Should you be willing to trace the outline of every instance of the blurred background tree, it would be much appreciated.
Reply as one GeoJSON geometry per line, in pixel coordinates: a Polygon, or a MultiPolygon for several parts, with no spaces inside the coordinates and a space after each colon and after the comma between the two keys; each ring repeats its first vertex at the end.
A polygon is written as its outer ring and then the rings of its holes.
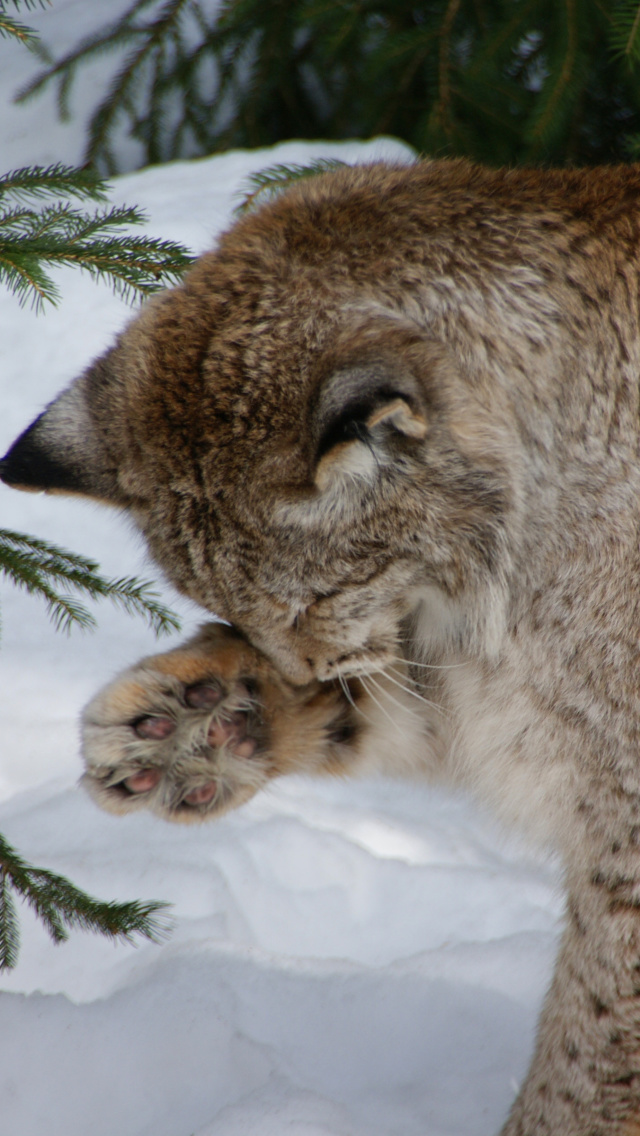
{"type": "Polygon", "coordinates": [[[640,3],[625,0],[218,0],[135,0],[126,13],[44,68],[21,96],[27,98],[55,82],[62,114],[68,113],[69,98],[78,70],[105,53],[114,53],[112,79],[90,122],[85,160],[104,174],[118,173],[113,139],[122,129],[140,143],[140,165],[213,153],[235,147],[257,147],[292,138],[337,139],[392,134],[430,155],[465,155],[488,163],[585,164],[628,160],[640,152],[640,3]]]}

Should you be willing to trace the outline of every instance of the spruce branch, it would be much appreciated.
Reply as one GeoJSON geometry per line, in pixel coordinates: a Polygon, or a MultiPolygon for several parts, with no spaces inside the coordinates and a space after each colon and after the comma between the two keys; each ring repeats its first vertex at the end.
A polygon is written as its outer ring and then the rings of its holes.
{"type": "Polygon", "coordinates": [[[240,215],[249,212],[277,196],[295,182],[316,176],[322,173],[343,167],[347,164],[337,159],[319,159],[306,164],[278,164],[253,173],[247,177],[237,194],[242,199],[236,207],[235,212],[240,215]]]}
{"type": "Polygon", "coordinates": [[[19,946],[19,928],[16,910],[11,891],[11,880],[3,865],[0,869],[0,970],[14,967],[17,961],[19,946]]]}
{"type": "MultiPolygon", "coordinates": [[[[6,8],[8,0],[0,0],[0,37],[15,39],[41,58],[45,62],[49,62],[48,54],[41,44],[39,37],[33,28],[22,23],[7,13],[6,8]]],[[[46,8],[50,0],[10,0],[14,8],[19,11],[21,7],[31,10],[36,7],[46,8]]]]}
{"type": "Polygon", "coordinates": [[[166,0],[157,13],[158,0],[137,0],[120,19],[108,25],[99,32],[84,39],[71,51],[41,73],[19,93],[17,102],[28,100],[53,81],[57,81],[59,111],[63,119],[68,117],[68,103],[78,67],[86,61],[110,52],[125,52],[124,60],[118,68],[102,101],[91,119],[88,144],[85,153],[85,162],[94,164],[97,160],[109,174],[117,171],[110,154],[109,136],[122,116],[126,114],[133,123],[137,119],[136,102],[155,67],[156,79],[149,86],[158,94],[163,84],[157,80],[164,74],[163,60],[168,43],[180,44],[179,32],[181,21],[186,17],[196,16],[201,22],[204,18],[198,0],[166,0]]]}
{"type": "Polygon", "coordinates": [[[579,31],[575,0],[564,0],[562,6],[564,18],[560,33],[557,53],[560,65],[554,68],[554,78],[545,84],[545,88],[529,126],[528,135],[534,147],[538,148],[546,143],[551,135],[557,131],[559,123],[558,115],[566,113],[568,97],[572,94],[571,87],[577,68],[579,53],[579,31]]]}
{"type": "Polygon", "coordinates": [[[17,11],[23,8],[30,11],[38,7],[45,9],[50,6],[50,0],[0,0],[0,6],[3,10],[9,2],[10,2],[17,11]]]}
{"type": "MultiPolygon", "coordinates": [[[[45,167],[36,166],[11,171],[0,178],[0,278],[21,300],[30,295],[37,304],[57,298],[57,291],[43,266],[66,264],[83,268],[97,278],[110,279],[116,288],[138,295],[155,289],[164,282],[178,280],[192,259],[185,249],[170,242],[123,234],[123,230],[145,219],[138,209],[112,207],[88,214],[71,206],[68,200],[106,202],[106,183],[91,170],[76,170],[58,163],[45,167]]],[[[83,892],[64,877],[29,863],[0,835],[0,970],[16,966],[19,947],[19,926],[14,895],[29,904],[56,944],[67,939],[70,929],[77,928],[132,941],[137,934],[157,942],[169,932],[169,922],[157,915],[168,905],[158,902],[105,903],[83,892]]],[[[0,529],[0,575],[45,601],[56,630],[94,626],[95,619],[78,597],[108,598],[129,613],[143,615],[158,634],[179,628],[177,617],[162,604],[149,584],[130,578],[109,581],[99,574],[96,562],[29,535],[0,529]]],[[[6,0],[0,0],[0,33],[33,43],[31,32],[6,15],[6,0]]],[[[27,8],[37,0],[22,0],[27,8]]],[[[21,0],[13,0],[14,7],[19,8],[21,0]]]]}
{"type": "Polygon", "coordinates": [[[461,154],[493,163],[542,161],[591,163],[627,159],[630,140],[640,135],[640,94],[634,70],[640,60],[640,7],[637,0],[481,0],[355,0],[351,3],[332,3],[327,0],[173,0],[135,0],[121,17],[106,24],[36,76],[24,96],[55,84],[62,111],[79,70],[106,51],[114,54],[113,78],[91,119],[86,153],[98,167],[113,173],[117,167],[116,131],[126,130],[142,147],[141,164],[241,147],[268,145],[291,137],[330,138],[370,137],[382,129],[427,152],[461,154]]]}
{"type": "MultiPolygon", "coordinates": [[[[90,143],[86,150],[85,161],[95,162],[101,151],[107,152],[106,145],[109,133],[123,111],[132,115],[135,94],[155,63],[156,71],[155,81],[151,85],[151,91],[158,92],[162,85],[160,78],[167,42],[173,39],[185,8],[192,7],[192,0],[166,0],[157,18],[153,20],[143,29],[136,28],[133,33],[140,43],[126,58],[124,64],[116,74],[105,99],[92,118],[89,129],[90,143]]],[[[148,0],[143,0],[134,6],[136,13],[148,6],[148,0]]],[[[116,42],[121,33],[116,32],[116,42]]]]}
{"type": "Polygon", "coordinates": [[[4,838],[0,835],[0,970],[16,966],[19,946],[19,931],[15,905],[12,892],[26,901],[43,923],[54,943],[59,943],[68,939],[70,930],[77,929],[99,933],[113,939],[123,939],[132,943],[136,934],[157,943],[168,935],[171,925],[169,919],[157,916],[169,905],[160,901],[105,902],[90,896],[62,876],[45,869],[28,864],[4,838]]]}
{"type": "Polygon", "coordinates": [[[0,178],[0,279],[23,303],[30,297],[37,310],[46,301],[56,304],[60,294],[47,270],[59,266],[76,266],[88,272],[94,278],[109,281],[114,290],[129,300],[147,295],[167,284],[177,282],[193,260],[191,253],[177,243],[127,233],[128,228],[144,222],[145,216],[138,208],[110,207],[90,214],[71,206],[66,200],[47,205],[46,198],[60,196],[101,202],[107,199],[106,182],[93,172],[56,164],[45,168],[31,167],[12,171],[0,178]],[[32,209],[29,202],[45,201],[39,209],[32,209]]]}
{"type": "Polygon", "coordinates": [[[27,26],[0,10],[0,36],[7,38],[11,37],[20,41],[24,46],[33,47],[37,40],[37,36],[33,29],[27,26]]]}
{"type": "Polygon", "coordinates": [[[61,196],[103,202],[107,200],[106,185],[104,181],[95,171],[88,168],[79,169],[58,163],[46,167],[34,166],[16,169],[0,177],[0,202],[3,197],[14,198],[20,201],[31,199],[39,200],[51,196],[59,198],[61,196]]]}
{"type": "Polygon", "coordinates": [[[0,573],[6,576],[17,586],[44,599],[50,617],[58,630],[69,631],[74,624],[84,629],[96,626],[95,617],[73,596],[59,590],[61,585],[93,600],[106,598],[128,613],[143,616],[157,635],[179,630],[180,624],[177,616],[161,603],[157,594],[149,583],[130,578],[107,580],[99,574],[97,563],[81,555],[67,551],[38,538],[7,530],[0,530],[0,573]]]}
{"type": "Polygon", "coordinates": [[[450,142],[453,130],[451,103],[452,102],[451,85],[452,55],[452,34],[454,25],[459,13],[461,0],[448,0],[440,32],[438,53],[439,57],[438,73],[439,77],[439,88],[438,97],[435,109],[435,117],[441,131],[450,142]]]}
{"type": "Polygon", "coordinates": [[[614,55],[624,59],[630,67],[640,61],[640,4],[635,0],[621,0],[623,1],[614,7],[611,14],[611,27],[609,41],[614,55]]]}

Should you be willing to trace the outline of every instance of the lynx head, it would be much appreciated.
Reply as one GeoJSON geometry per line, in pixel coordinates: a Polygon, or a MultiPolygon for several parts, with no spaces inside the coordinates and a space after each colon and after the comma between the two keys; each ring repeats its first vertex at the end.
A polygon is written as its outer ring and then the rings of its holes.
{"type": "Polygon", "coordinates": [[[372,671],[386,665],[420,606],[430,608],[434,638],[472,635],[480,596],[496,596],[507,571],[505,525],[514,501],[501,412],[469,379],[463,360],[432,328],[422,299],[432,268],[437,207],[425,192],[426,166],[409,169],[374,167],[338,171],[295,186],[286,195],[236,224],[213,253],[203,256],[181,285],[149,302],[108,352],[67,388],[17,440],[3,461],[2,478],[18,488],[90,495],[129,512],[144,534],[154,559],[181,592],[242,630],[295,683],[372,671]]]}

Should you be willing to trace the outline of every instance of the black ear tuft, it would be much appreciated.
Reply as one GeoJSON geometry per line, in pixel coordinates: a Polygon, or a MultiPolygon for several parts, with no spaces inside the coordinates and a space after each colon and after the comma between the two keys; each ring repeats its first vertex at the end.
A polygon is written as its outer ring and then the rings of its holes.
{"type": "Polygon", "coordinates": [[[78,470],[74,470],[73,465],[65,463],[64,455],[49,453],[44,445],[39,428],[44,415],[40,415],[16,440],[0,463],[0,479],[8,485],[16,488],[36,491],[41,490],[68,492],[86,492],[78,470]]]}
{"type": "Polygon", "coordinates": [[[87,399],[87,387],[91,377],[90,372],[73,383],[54,400],[16,440],[0,463],[0,478],[8,485],[18,489],[84,495],[118,505],[124,503],[118,485],[116,471],[104,445],[103,430],[95,420],[87,399]]]}

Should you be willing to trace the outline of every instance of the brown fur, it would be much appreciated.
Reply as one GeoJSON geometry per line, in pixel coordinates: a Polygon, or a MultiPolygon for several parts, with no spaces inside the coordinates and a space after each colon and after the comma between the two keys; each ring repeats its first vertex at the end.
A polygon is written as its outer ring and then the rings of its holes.
{"type": "Polygon", "coordinates": [[[306,181],[235,226],[176,289],[149,303],[108,354],[56,400],[6,455],[2,475],[11,484],[86,493],[130,510],[164,572],[186,595],[234,625],[234,632],[210,625],[178,651],[140,663],[96,697],[84,714],[86,784],[104,806],[119,811],[148,806],[172,820],[204,819],[245,800],[271,777],[294,769],[343,774],[363,770],[445,779],[472,789],[504,818],[552,845],[564,859],[568,895],[567,920],[555,977],[544,1008],[532,1068],[503,1131],[505,1136],[632,1136],[640,1114],[640,382],[640,169],[581,171],[486,171],[461,162],[426,162],[407,168],[379,166],[342,170],[306,181]]]}

